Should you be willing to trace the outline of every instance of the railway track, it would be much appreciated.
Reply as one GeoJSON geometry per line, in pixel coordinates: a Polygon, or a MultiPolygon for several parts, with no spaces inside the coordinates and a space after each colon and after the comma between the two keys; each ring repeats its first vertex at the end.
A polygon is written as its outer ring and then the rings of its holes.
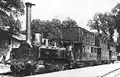
{"type": "Polygon", "coordinates": [[[0,76],[5,77],[24,77],[26,75],[22,74],[15,74],[11,72],[7,72],[5,73],[0,73],[0,76]]]}
{"type": "MultiPolygon", "coordinates": [[[[119,70],[120,70],[120,68],[119,68],[112,70],[102,75],[96,77],[106,77],[111,74],[119,70]]],[[[115,73],[114,77],[117,77],[119,75],[120,77],[120,73],[119,73],[116,75],[115,73]]]]}

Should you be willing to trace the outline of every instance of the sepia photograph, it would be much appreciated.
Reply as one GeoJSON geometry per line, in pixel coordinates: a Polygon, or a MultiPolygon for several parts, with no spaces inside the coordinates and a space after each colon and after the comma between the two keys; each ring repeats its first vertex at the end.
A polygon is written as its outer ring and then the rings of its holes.
{"type": "Polygon", "coordinates": [[[120,77],[120,0],[0,0],[0,77],[120,77]]]}

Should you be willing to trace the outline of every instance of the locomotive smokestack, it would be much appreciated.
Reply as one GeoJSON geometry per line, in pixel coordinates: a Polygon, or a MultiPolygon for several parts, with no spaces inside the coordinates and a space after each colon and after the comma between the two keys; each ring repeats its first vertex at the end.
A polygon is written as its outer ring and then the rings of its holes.
{"type": "Polygon", "coordinates": [[[30,27],[31,21],[31,7],[34,5],[36,5],[28,2],[26,4],[25,2],[26,8],[26,32],[27,30],[26,35],[26,42],[31,45],[31,38],[32,40],[31,31],[31,25],[30,27]]]}

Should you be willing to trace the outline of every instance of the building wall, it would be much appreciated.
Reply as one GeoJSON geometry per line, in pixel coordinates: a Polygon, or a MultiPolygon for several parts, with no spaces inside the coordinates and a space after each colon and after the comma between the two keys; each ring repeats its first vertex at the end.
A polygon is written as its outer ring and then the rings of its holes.
{"type": "Polygon", "coordinates": [[[11,49],[14,48],[18,47],[21,43],[20,41],[12,37],[12,33],[11,35],[9,32],[2,30],[0,30],[0,62],[2,59],[3,53],[6,57],[6,59],[9,59],[11,49]]]}
{"type": "Polygon", "coordinates": [[[4,39],[0,40],[1,41],[0,46],[0,58],[4,52],[5,55],[7,55],[8,51],[9,51],[13,48],[18,48],[20,46],[21,42],[19,40],[12,38],[6,38],[8,39],[4,39]]]}
{"type": "Polygon", "coordinates": [[[18,48],[20,46],[21,42],[19,40],[12,38],[8,38],[10,39],[0,40],[3,42],[0,44],[1,48],[8,47],[12,46],[10,47],[14,48],[18,48]]]}
{"type": "Polygon", "coordinates": [[[0,59],[3,54],[6,55],[7,55],[7,53],[10,49],[11,43],[10,45],[10,40],[8,39],[4,39],[0,40],[1,41],[0,46],[0,59]]]}

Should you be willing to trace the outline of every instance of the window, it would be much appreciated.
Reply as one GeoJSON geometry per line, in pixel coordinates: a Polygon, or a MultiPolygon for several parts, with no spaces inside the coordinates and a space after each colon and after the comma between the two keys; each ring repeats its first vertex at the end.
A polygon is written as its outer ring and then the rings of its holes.
{"type": "Polygon", "coordinates": [[[95,48],[95,53],[97,53],[97,48],[95,48]]]}
{"type": "Polygon", "coordinates": [[[91,53],[95,52],[94,51],[94,48],[92,46],[91,48],[91,53]]]}
{"type": "Polygon", "coordinates": [[[91,53],[97,53],[97,48],[91,47],[91,53]]]}
{"type": "Polygon", "coordinates": [[[11,38],[9,38],[8,41],[8,45],[11,45],[11,38]]]}

